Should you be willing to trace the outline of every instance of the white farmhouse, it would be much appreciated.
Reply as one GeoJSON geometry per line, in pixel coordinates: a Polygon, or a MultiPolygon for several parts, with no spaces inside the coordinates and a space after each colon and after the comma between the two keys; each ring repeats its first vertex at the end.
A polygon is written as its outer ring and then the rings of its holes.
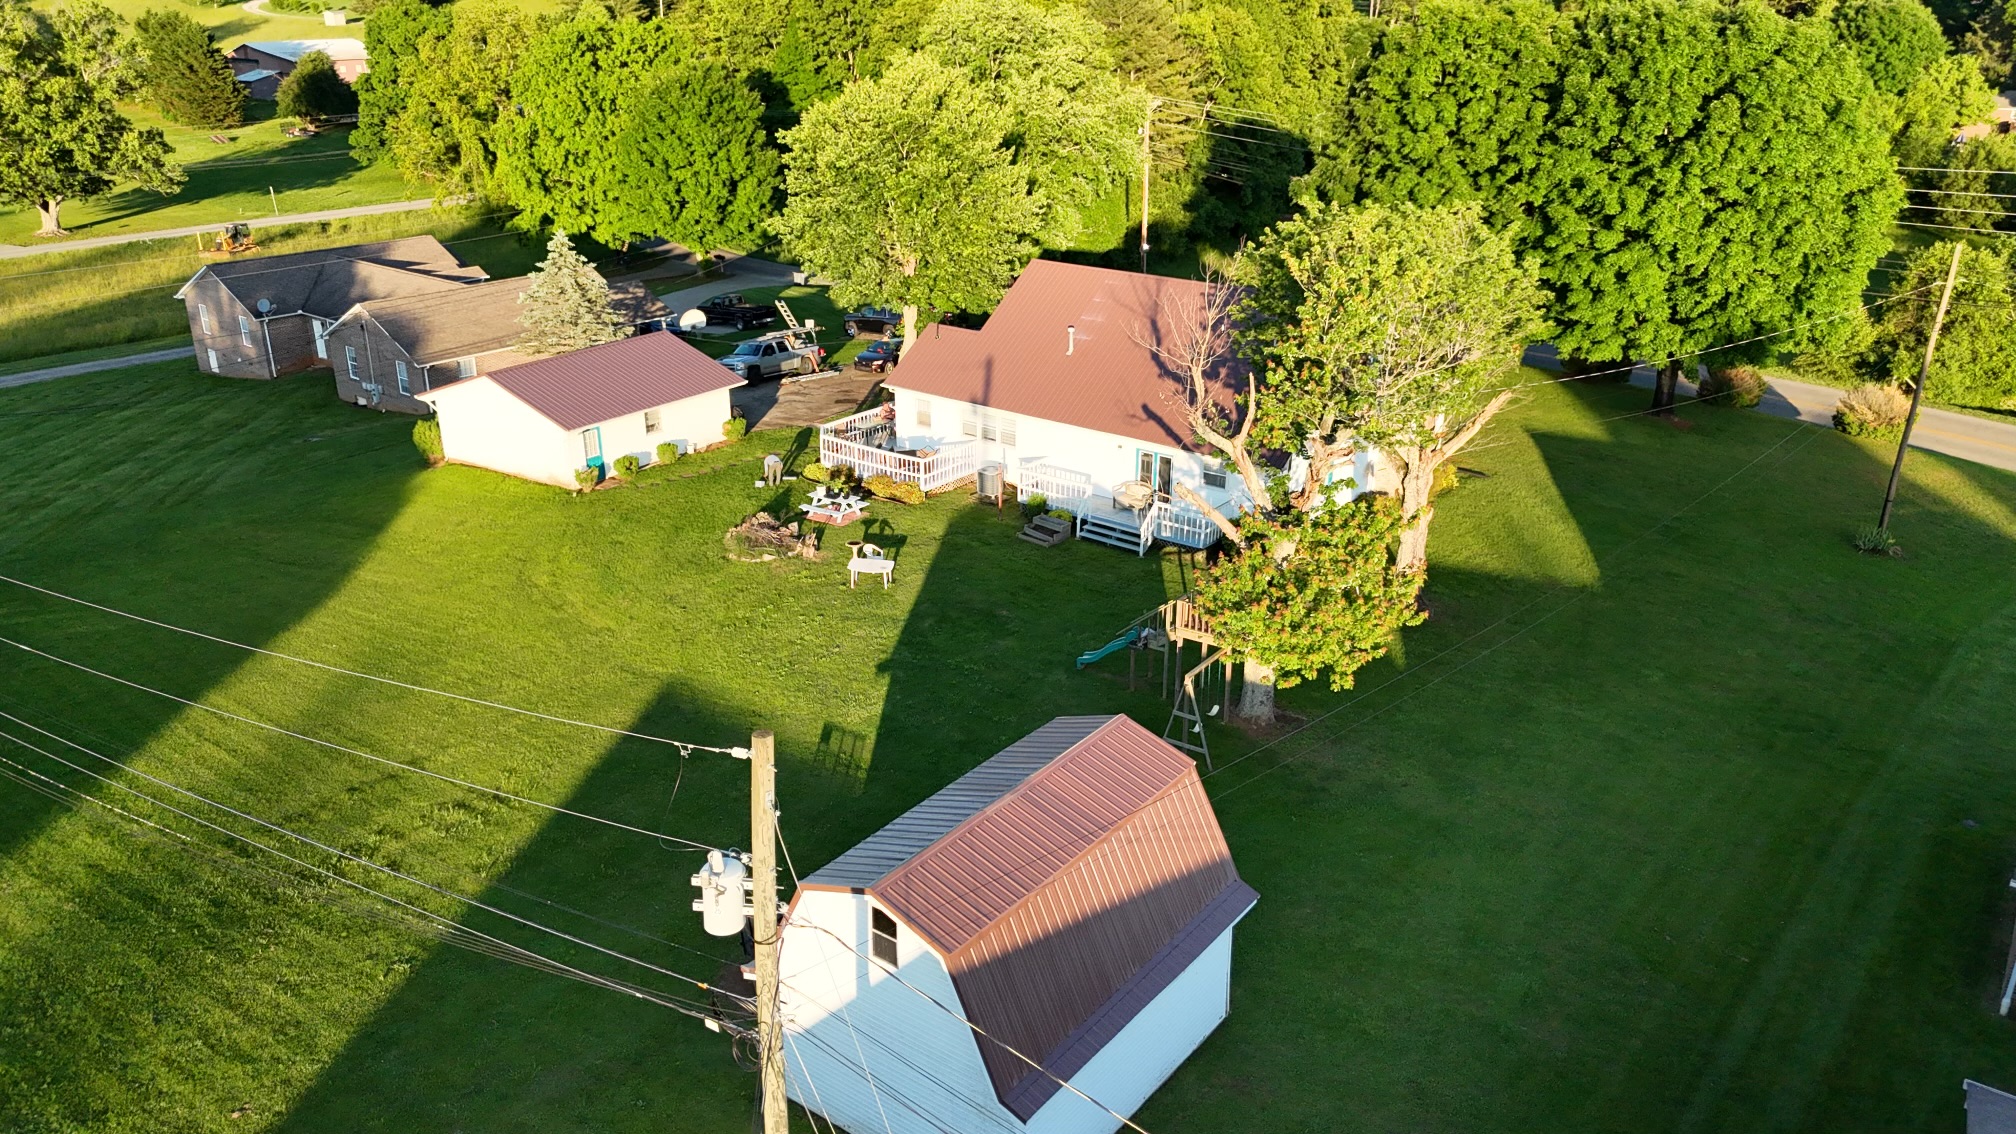
{"type": "MultiPolygon", "coordinates": [[[[1038,259],[1030,263],[980,330],[927,326],[884,383],[894,393],[893,403],[821,427],[821,460],[920,484],[928,491],[975,474],[985,464],[1000,464],[1007,483],[1075,513],[1078,535],[1142,553],[1155,539],[1196,548],[1216,542],[1220,533],[1203,513],[1175,498],[1175,486],[1185,485],[1229,517],[1250,503],[1238,474],[1189,433],[1184,414],[1184,376],[1157,352],[1183,342],[1182,315],[1198,308],[1205,283],[1038,259]],[[1123,503],[1129,493],[1149,503],[1140,509],[1116,505],[1116,488],[1123,503]]],[[[1213,378],[1214,394],[1229,408],[1246,381],[1243,367],[1228,361],[1213,378]]],[[[1372,453],[1354,455],[1358,467],[1331,471],[1331,478],[1373,484],[1372,453]]]]}
{"type": "Polygon", "coordinates": [[[1204,1041],[1228,1011],[1233,926],[1254,906],[1258,895],[1240,879],[1192,761],[1126,716],[1059,717],[987,761],[802,881],[791,903],[781,942],[781,1005],[790,1096],[856,1134],[941,1134],[945,1131],[1053,1134],[1109,1134],[1204,1041]]]}
{"type": "Polygon", "coordinates": [[[731,413],[730,389],[745,382],[670,332],[654,331],[558,356],[507,367],[415,393],[415,397],[432,405],[438,415],[445,458],[571,489],[581,468],[609,469],[626,453],[650,464],[660,443],[675,443],[682,453],[721,441],[731,413]]]}

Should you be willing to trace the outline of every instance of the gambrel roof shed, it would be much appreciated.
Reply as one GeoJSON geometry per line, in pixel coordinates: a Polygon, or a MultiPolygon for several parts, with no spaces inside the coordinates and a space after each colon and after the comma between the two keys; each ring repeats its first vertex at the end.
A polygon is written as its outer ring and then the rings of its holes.
{"type": "Polygon", "coordinates": [[[803,880],[801,891],[838,890],[865,896],[914,932],[943,960],[1000,1104],[1025,1123],[1133,1020],[1257,902],[1257,893],[1241,880],[1192,761],[1127,716],[1058,717],[988,760],[803,880]]]}

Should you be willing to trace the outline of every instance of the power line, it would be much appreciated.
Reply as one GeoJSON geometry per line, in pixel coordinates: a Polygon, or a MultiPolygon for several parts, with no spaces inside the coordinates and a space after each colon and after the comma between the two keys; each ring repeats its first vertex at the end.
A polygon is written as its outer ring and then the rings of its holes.
{"type": "Polygon", "coordinates": [[[710,851],[716,848],[708,844],[674,836],[521,796],[496,788],[404,763],[301,733],[138,683],[0,636],[0,643],[100,678],[216,715],[309,743],[504,799],[663,840],[682,844],[695,850],[710,851]]]}
{"type": "Polygon", "coordinates": [[[1895,222],[1904,226],[1965,232],[2003,236],[2010,235],[2006,232],[1994,229],[1953,226],[1900,220],[1895,222]]]}
{"type": "Polygon", "coordinates": [[[674,746],[684,755],[695,750],[746,758],[746,749],[703,745],[555,715],[471,696],[440,690],[242,643],[111,607],[0,574],[0,581],[48,596],[152,626],[242,650],[344,675],[567,725],[674,746]]]}
{"type": "MultiPolygon", "coordinates": [[[[716,994],[733,995],[700,981],[536,922],[339,849],[195,793],[2,712],[5,717],[61,743],[170,790],[354,864],[394,877],[467,905],[716,994]]],[[[344,884],[379,897],[436,922],[455,925],[444,916],[358,882],[157,799],[112,778],[93,771],[1,729],[0,737],[173,813],[344,884]]],[[[528,953],[547,964],[565,968],[584,981],[608,987],[702,1019],[714,1019],[665,996],[622,981],[581,970],[465,926],[454,925],[457,930],[473,934],[506,949],[528,953]]]]}
{"type": "Polygon", "coordinates": [[[1941,195],[1950,195],[1997,198],[2006,199],[2016,199],[2016,194],[1995,193],[1983,191],[1966,191],[1907,187],[1907,192],[1914,192],[1941,195]]]}
{"type": "Polygon", "coordinates": [[[2009,209],[1983,209],[1965,208],[1939,204],[1925,204],[1907,203],[1903,207],[1907,209],[1914,209],[1948,213],[1963,213],[2001,217],[2013,215],[2009,209]]]}
{"type": "MultiPolygon", "coordinates": [[[[193,254],[199,264],[208,264],[201,260],[201,254],[184,253],[176,256],[144,258],[140,259],[25,272],[0,274],[0,284],[8,280],[29,278],[41,275],[65,273],[79,271],[124,269],[136,264],[173,261],[189,262],[193,254]]],[[[440,242],[445,247],[499,238],[505,236],[523,236],[521,232],[507,231],[440,242]]],[[[86,249],[66,249],[59,244],[47,246],[47,252],[37,252],[36,256],[68,254],[73,251],[90,251],[86,249]]],[[[467,218],[470,224],[518,214],[506,212],[500,212],[467,218]]],[[[352,262],[370,259],[367,257],[333,257],[323,263],[352,262]]],[[[234,274],[233,278],[275,270],[285,269],[258,269],[234,274]]],[[[132,294],[139,291],[160,290],[159,286],[122,292],[113,292],[104,294],[132,294]]],[[[304,249],[297,252],[281,252],[273,255],[297,255],[322,249],[304,249]]],[[[153,240],[182,240],[182,237],[158,237],[153,240]]],[[[225,220],[213,222],[222,225],[235,222],[225,220]]],[[[180,283],[166,286],[181,287],[180,283]]],[[[365,241],[362,243],[376,243],[376,241],[365,241]]],[[[267,258],[258,256],[255,260],[267,258]]],[[[386,239],[403,239],[397,237],[386,239]]]]}
{"type": "Polygon", "coordinates": [[[1961,173],[1995,175],[2006,176],[2016,176],[2016,171],[1977,169],[1965,169],[1949,167],[1896,167],[1901,172],[1928,172],[1961,173]]]}

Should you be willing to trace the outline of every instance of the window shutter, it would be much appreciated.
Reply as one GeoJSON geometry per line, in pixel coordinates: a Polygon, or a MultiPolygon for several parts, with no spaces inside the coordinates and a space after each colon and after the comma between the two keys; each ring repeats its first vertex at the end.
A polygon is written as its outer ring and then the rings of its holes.
{"type": "Polygon", "coordinates": [[[965,436],[976,438],[981,437],[981,430],[980,421],[976,410],[969,406],[965,411],[963,416],[962,431],[965,436]]]}

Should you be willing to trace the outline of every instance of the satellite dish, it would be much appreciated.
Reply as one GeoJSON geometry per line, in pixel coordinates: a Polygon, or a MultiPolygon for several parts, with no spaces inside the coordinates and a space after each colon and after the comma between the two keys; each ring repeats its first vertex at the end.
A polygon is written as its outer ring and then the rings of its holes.
{"type": "Polygon", "coordinates": [[[679,315],[678,326],[680,330],[691,331],[703,329],[707,326],[708,319],[705,313],[698,308],[690,308],[679,315]]]}
{"type": "Polygon", "coordinates": [[[262,298],[258,300],[256,305],[258,313],[263,316],[270,313],[272,306],[272,302],[267,298],[262,298]]]}

